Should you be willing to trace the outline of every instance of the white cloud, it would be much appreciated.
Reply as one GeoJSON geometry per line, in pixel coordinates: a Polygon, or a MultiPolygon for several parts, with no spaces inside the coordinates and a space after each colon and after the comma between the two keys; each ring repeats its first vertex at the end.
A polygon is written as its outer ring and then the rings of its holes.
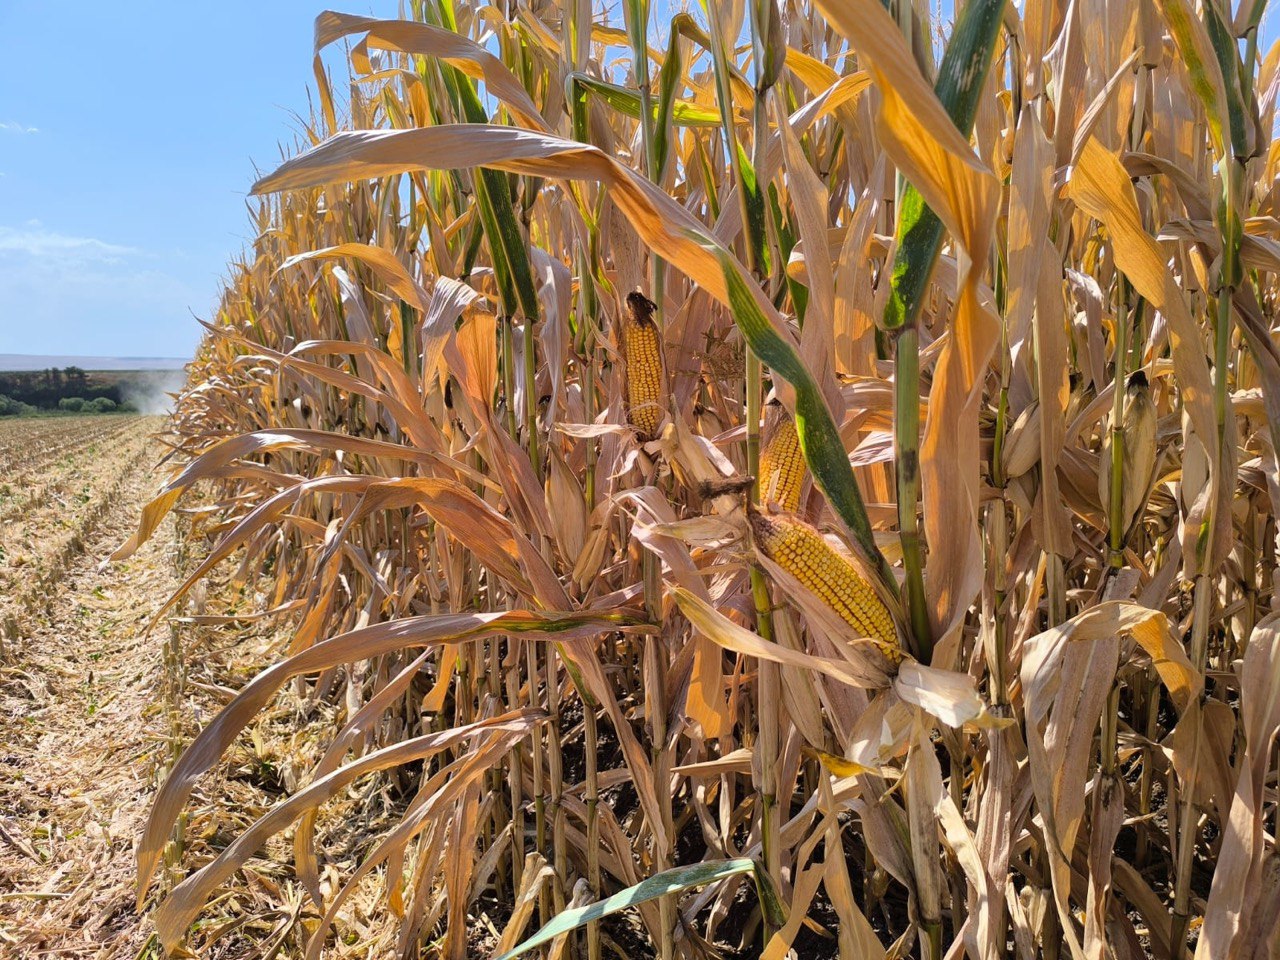
{"type": "Polygon", "coordinates": [[[0,343],[11,352],[115,356],[182,356],[190,353],[201,331],[192,314],[208,316],[215,292],[203,269],[172,249],[161,247],[135,247],[71,230],[62,231],[37,219],[0,223],[0,343]]]}
{"type": "Polygon", "coordinates": [[[39,132],[39,128],[31,126],[15,121],[0,121],[0,131],[4,132],[22,134],[35,134],[39,132]]]}
{"type": "Polygon", "coordinates": [[[117,262],[124,257],[137,255],[141,252],[131,247],[111,243],[95,238],[64,234],[44,228],[39,221],[29,221],[23,227],[17,228],[0,225],[0,257],[11,255],[25,255],[33,257],[53,257],[64,261],[87,262],[117,262]]]}
{"type": "Polygon", "coordinates": [[[203,280],[177,268],[165,252],[137,250],[89,238],[60,235],[49,231],[0,227],[0,343],[13,352],[90,355],[183,356],[191,350],[201,331],[190,314],[207,315],[212,297],[203,280]]]}

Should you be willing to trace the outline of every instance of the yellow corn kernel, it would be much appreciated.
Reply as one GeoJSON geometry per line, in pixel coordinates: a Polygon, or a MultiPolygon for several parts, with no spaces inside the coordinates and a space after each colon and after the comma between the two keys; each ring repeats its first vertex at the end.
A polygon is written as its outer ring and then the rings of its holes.
{"type": "Polygon", "coordinates": [[[847,623],[862,635],[873,641],[884,654],[896,663],[902,658],[893,620],[887,608],[851,561],[830,545],[818,530],[795,517],[787,515],[768,515],[752,510],[750,516],[752,531],[757,549],[767,558],[787,572],[830,607],[847,623]]]}
{"type": "Polygon", "coordinates": [[[627,296],[628,315],[622,323],[621,346],[626,369],[627,420],[646,440],[656,437],[664,413],[666,390],[663,362],[661,332],[653,318],[657,306],[638,291],[627,296]]]}
{"type": "Polygon", "coordinates": [[[799,508],[806,468],[793,421],[785,415],[779,419],[760,456],[759,473],[761,496],[762,501],[777,503],[785,512],[795,512],[799,508]]]}

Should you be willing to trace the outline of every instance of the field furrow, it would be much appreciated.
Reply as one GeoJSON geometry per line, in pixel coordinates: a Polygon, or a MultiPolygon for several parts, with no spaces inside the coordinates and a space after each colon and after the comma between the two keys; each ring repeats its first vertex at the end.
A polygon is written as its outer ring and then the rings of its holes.
{"type": "MultiPolygon", "coordinates": [[[[130,417],[95,441],[82,423],[81,444],[48,475],[49,500],[4,522],[0,596],[10,622],[0,650],[0,960],[23,960],[43,956],[112,960],[160,956],[149,915],[134,910],[133,849],[154,793],[175,758],[260,653],[256,644],[276,642],[269,623],[265,634],[251,609],[261,598],[229,580],[214,594],[201,585],[194,600],[146,634],[145,628],[199,558],[198,538],[188,538],[190,522],[167,520],[141,550],[122,563],[101,564],[135,529],[140,510],[162,479],[153,467],[165,448],[150,438],[158,423],[130,417]],[[197,660],[184,662],[182,648],[202,650],[197,660]],[[206,602],[217,615],[202,616],[206,602]]],[[[240,816],[267,806],[280,789],[272,765],[290,749],[288,740],[271,737],[231,761],[213,789],[220,801],[235,796],[240,816]]],[[[219,829],[211,802],[188,820],[182,843],[188,851],[213,850],[219,829]]],[[[228,904],[228,917],[254,932],[264,903],[228,904]]],[[[177,877],[166,875],[162,889],[171,889],[177,877]]]]}
{"type": "Polygon", "coordinates": [[[131,532],[139,507],[156,485],[152,469],[158,449],[147,440],[156,422],[134,417],[107,434],[117,439],[97,450],[86,429],[77,453],[50,479],[68,490],[5,525],[1,589],[10,629],[0,659],[0,939],[0,959],[12,960],[46,954],[78,957],[135,956],[142,941],[127,889],[129,853],[150,789],[159,719],[153,695],[162,682],[163,660],[160,644],[141,635],[141,626],[176,583],[167,537],[125,565],[99,572],[99,564],[131,532]]]}
{"type": "MultiPolygon", "coordinates": [[[[157,427],[154,419],[131,416],[118,418],[84,417],[63,425],[58,440],[51,445],[58,451],[38,458],[43,465],[11,474],[0,487],[0,624],[7,642],[20,639],[29,616],[49,607],[58,580],[118,498],[123,487],[155,459],[147,440],[157,427]]],[[[6,437],[4,442],[29,444],[33,436],[19,434],[6,437]]],[[[9,462],[21,462],[22,455],[10,451],[9,462]]]]}

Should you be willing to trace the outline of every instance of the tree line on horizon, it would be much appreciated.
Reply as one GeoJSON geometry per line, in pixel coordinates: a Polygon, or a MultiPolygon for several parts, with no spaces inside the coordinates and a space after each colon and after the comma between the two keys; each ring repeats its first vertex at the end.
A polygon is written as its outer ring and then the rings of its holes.
{"type": "Polygon", "coordinates": [[[51,367],[43,370],[6,372],[0,373],[0,416],[10,416],[39,411],[63,410],[69,412],[100,413],[135,410],[126,394],[126,389],[121,381],[109,381],[90,377],[88,372],[76,365],[63,368],[51,367]]]}

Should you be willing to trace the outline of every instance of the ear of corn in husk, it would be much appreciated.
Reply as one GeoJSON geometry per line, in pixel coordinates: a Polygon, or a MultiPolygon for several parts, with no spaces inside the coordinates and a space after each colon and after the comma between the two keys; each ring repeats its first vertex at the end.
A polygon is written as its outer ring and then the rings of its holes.
{"type": "Polygon", "coordinates": [[[1004,475],[1008,478],[1017,478],[1028,472],[1039,460],[1040,456],[1041,411],[1038,401],[1032,401],[1018,416],[1008,433],[1002,455],[1004,475]]]}
{"type": "Polygon", "coordinates": [[[766,514],[750,508],[748,512],[754,542],[758,551],[814,594],[861,635],[871,640],[884,655],[894,662],[900,662],[902,656],[893,619],[887,607],[851,559],[833,547],[817,529],[790,514],[766,514]]]}
{"type": "MultiPolygon", "coordinates": [[[[1157,415],[1151,399],[1147,376],[1140,370],[1134,372],[1128,379],[1121,429],[1124,446],[1122,460],[1122,501],[1121,512],[1122,528],[1128,530],[1145,503],[1150,489],[1155,464],[1157,415]]],[[[1110,515],[1111,485],[1112,429],[1108,421],[1103,440],[1098,478],[1099,498],[1105,515],[1110,515]]]]}
{"type": "Polygon", "coordinates": [[[663,366],[662,335],[654,317],[656,305],[637,290],[628,295],[626,303],[627,309],[621,325],[620,344],[625,365],[626,381],[626,413],[628,421],[646,441],[657,437],[666,404],[666,381],[663,366]]]}
{"type": "Polygon", "coordinates": [[[760,455],[759,470],[760,496],[762,501],[775,503],[786,512],[795,512],[799,509],[802,491],[807,472],[794,423],[784,412],[778,417],[760,455]]]}

